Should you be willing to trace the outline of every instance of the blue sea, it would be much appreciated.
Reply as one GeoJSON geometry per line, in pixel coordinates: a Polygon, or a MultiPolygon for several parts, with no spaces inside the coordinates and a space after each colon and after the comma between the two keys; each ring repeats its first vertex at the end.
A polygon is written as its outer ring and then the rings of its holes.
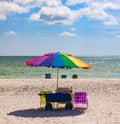
{"type": "MultiPolygon", "coordinates": [[[[78,75],[78,78],[120,78],[120,56],[84,56],[76,56],[80,59],[86,62],[92,66],[92,68],[88,70],[84,69],[59,69],[59,76],[63,74],[66,74],[68,78],[72,78],[73,73],[78,75]]],[[[30,60],[36,57],[37,56],[0,56],[0,77],[1,79],[8,78],[43,78],[45,77],[45,73],[50,73],[52,77],[52,78],[56,78],[56,69],[43,67],[27,67],[25,64],[25,62],[30,60]]]]}

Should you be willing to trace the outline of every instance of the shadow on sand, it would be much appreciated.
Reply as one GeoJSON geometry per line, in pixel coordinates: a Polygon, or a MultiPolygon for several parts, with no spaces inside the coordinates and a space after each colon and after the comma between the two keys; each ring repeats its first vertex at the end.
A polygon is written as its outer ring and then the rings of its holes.
{"type": "Polygon", "coordinates": [[[8,113],[8,115],[12,115],[20,117],[26,117],[24,118],[28,117],[26,118],[30,117],[34,118],[38,117],[42,118],[47,117],[63,117],[72,116],[76,116],[84,113],[84,111],[76,110],[67,110],[67,111],[63,109],[59,109],[50,111],[46,111],[41,109],[27,109],[23,110],[19,110],[8,113]]]}

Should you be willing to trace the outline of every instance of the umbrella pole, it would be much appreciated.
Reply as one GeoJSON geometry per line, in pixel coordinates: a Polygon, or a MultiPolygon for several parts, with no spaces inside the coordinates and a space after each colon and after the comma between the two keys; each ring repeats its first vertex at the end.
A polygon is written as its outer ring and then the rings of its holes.
{"type": "Polygon", "coordinates": [[[58,89],[58,84],[59,72],[59,68],[57,68],[57,87],[58,89]]]}

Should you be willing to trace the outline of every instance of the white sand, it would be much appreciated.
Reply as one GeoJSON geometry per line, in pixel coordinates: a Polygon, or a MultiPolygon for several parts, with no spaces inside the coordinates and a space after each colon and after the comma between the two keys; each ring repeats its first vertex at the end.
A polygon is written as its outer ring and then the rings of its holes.
{"type": "Polygon", "coordinates": [[[56,88],[56,79],[0,79],[0,124],[120,124],[120,79],[96,79],[92,78],[94,79],[63,79],[59,80],[59,86],[73,87],[73,91],[85,91],[88,93],[89,97],[89,106],[87,110],[83,113],[82,113],[78,110],[70,110],[72,111],[60,110],[47,111],[41,110],[39,108],[39,98],[38,94],[40,90],[50,90],[54,91],[56,88]]]}

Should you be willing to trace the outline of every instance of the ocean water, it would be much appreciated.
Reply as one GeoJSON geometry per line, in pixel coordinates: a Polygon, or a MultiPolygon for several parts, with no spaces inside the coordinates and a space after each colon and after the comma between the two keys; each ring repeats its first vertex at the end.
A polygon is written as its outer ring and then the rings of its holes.
{"type": "MultiPolygon", "coordinates": [[[[120,56],[88,56],[90,57],[82,56],[78,57],[78,58],[88,63],[92,66],[92,68],[88,70],[84,69],[59,69],[59,78],[62,74],[66,74],[68,78],[72,78],[73,73],[78,75],[78,78],[120,78],[120,56]]],[[[56,78],[56,69],[43,67],[28,67],[24,64],[25,62],[30,60],[36,57],[34,56],[0,56],[0,77],[1,79],[8,78],[43,78],[45,77],[45,73],[51,73],[52,78],[56,78]]]]}

